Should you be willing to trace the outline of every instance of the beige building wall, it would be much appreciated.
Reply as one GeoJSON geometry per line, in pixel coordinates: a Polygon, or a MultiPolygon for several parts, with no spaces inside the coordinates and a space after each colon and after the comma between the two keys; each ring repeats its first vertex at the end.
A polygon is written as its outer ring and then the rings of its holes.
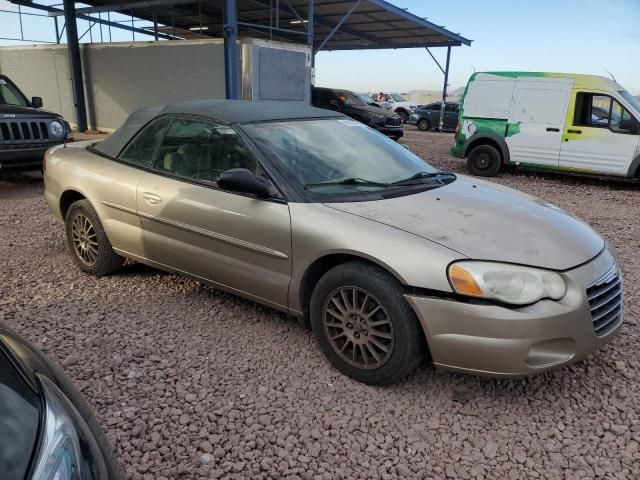
{"type": "MultiPolygon", "coordinates": [[[[223,40],[196,40],[192,41],[170,41],[103,44],[83,44],[81,48],[89,128],[107,130],[117,128],[130,113],[141,107],[169,103],[177,101],[210,98],[225,98],[223,40]]],[[[46,108],[61,113],[73,126],[75,122],[72,91],[66,45],[39,45],[0,48],[0,73],[7,75],[20,87],[27,96],[42,96],[46,108]]]]}

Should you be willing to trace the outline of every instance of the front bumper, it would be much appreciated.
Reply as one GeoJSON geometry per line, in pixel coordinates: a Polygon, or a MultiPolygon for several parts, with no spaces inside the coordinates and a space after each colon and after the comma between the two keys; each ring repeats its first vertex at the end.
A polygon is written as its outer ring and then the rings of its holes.
{"type": "Polygon", "coordinates": [[[417,126],[417,125],[419,118],[417,115],[413,114],[411,114],[407,120],[407,122],[406,123],[410,125],[417,126]]]}
{"type": "Polygon", "coordinates": [[[0,171],[4,171],[8,170],[17,171],[38,170],[42,168],[43,157],[48,149],[61,143],[44,144],[33,147],[29,145],[7,146],[0,150],[0,171]]]}
{"type": "Polygon", "coordinates": [[[374,128],[381,133],[387,136],[392,138],[397,139],[401,138],[404,134],[403,130],[401,126],[397,127],[389,126],[375,126],[374,128]]]}
{"type": "Polygon", "coordinates": [[[496,305],[465,303],[447,299],[407,295],[407,299],[414,309],[423,327],[435,365],[450,370],[504,377],[531,375],[560,367],[583,359],[611,339],[622,323],[623,311],[607,333],[601,336],[596,335],[586,289],[615,266],[615,259],[607,250],[587,264],[567,272],[563,273],[568,289],[566,296],[560,301],[544,300],[529,306],[517,308],[508,308],[496,305]]]}

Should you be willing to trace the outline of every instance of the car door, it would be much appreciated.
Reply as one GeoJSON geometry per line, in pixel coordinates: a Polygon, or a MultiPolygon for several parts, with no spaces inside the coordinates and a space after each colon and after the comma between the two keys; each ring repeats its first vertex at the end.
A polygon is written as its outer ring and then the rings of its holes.
{"type": "Polygon", "coordinates": [[[506,133],[506,142],[509,148],[510,162],[518,164],[527,164],[546,167],[558,167],[562,135],[573,83],[573,79],[536,77],[517,78],[513,96],[508,121],[508,129],[506,133]]]}
{"type": "Polygon", "coordinates": [[[637,129],[631,128],[637,121],[629,111],[618,101],[607,94],[596,92],[577,92],[575,98],[575,110],[565,127],[560,155],[560,166],[565,168],[619,175],[627,175],[631,163],[638,154],[640,138],[637,129]]]}
{"type": "Polygon", "coordinates": [[[143,222],[145,258],[162,265],[280,308],[286,308],[291,268],[291,234],[288,204],[280,200],[260,199],[218,189],[216,182],[222,172],[232,168],[246,168],[260,174],[261,167],[240,136],[231,128],[200,117],[175,116],[156,154],[152,170],[143,176],[138,185],[138,210],[143,222]]]}
{"type": "Polygon", "coordinates": [[[438,129],[439,127],[440,118],[441,104],[439,103],[432,103],[425,107],[428,113],[428,118],[432,129],[438,129]]]}
{"type": "Polygon", "coordinates": [[[458,104],[454,103],[447,103],[445,107],[444,122],[444,129],[449,130],[455,130],[457,125],[458,117],[458,112],[459,108],[458,104]]]}

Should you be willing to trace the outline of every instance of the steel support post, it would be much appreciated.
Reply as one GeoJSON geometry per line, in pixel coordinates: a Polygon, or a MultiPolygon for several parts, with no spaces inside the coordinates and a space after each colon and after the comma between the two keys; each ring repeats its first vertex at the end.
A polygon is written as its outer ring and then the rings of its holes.
{"type": "Polygon", "coordinates": [[[69,60],[71,72],[72,87],[74,98],[74,104],[78,131],[82,132],[87,129],[87,119],[85,97],[80,53],[75,11],[75,5],[74,0],[63,0],[68,49],[69,60]]]}
{"type": "Polygon", "coordinates": [[[238,99],[238,59],[237,36],[238,27],[237,24],[237,4],[236,0],[225,0],[224,4],[223,21],[224,48],[225,68],[225,93],[227,99],[238,99]]]}
{"type": "Polygon", "coordinates": [[[448,82],[450,62],[451,50],[451,46],[447,46],[447,52],[446,63],[444,71],[444,80],[442,101],[440,115],[439,124],[439,128],[441,132],[443,131],[444,121],[444,116],[446,104],[447,96],[448,82]]]}

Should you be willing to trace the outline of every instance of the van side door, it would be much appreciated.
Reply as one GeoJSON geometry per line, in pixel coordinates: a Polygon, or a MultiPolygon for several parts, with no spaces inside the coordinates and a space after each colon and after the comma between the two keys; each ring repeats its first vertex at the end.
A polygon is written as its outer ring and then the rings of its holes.
{"type": "Polygon", "coordinates": [[[574,106],[564,130],[560,159],[560,166],[577,170],[627,176],[631,163],[637,154],[640,138],[638,130],[638,120],[617,100],[608,93],[577,91],[572,103],[574,106]]]}
{"type": "Polygon", "coordinates": [[[506,142],[509,148],[510,158],[511,163],[548,167],[558,167],[560,150],[562,141],[562,131],[564,127],[573,83],[573,79],[538,77],[526,77],[517,79],[512,99],[506,134],[506,142]]]}

